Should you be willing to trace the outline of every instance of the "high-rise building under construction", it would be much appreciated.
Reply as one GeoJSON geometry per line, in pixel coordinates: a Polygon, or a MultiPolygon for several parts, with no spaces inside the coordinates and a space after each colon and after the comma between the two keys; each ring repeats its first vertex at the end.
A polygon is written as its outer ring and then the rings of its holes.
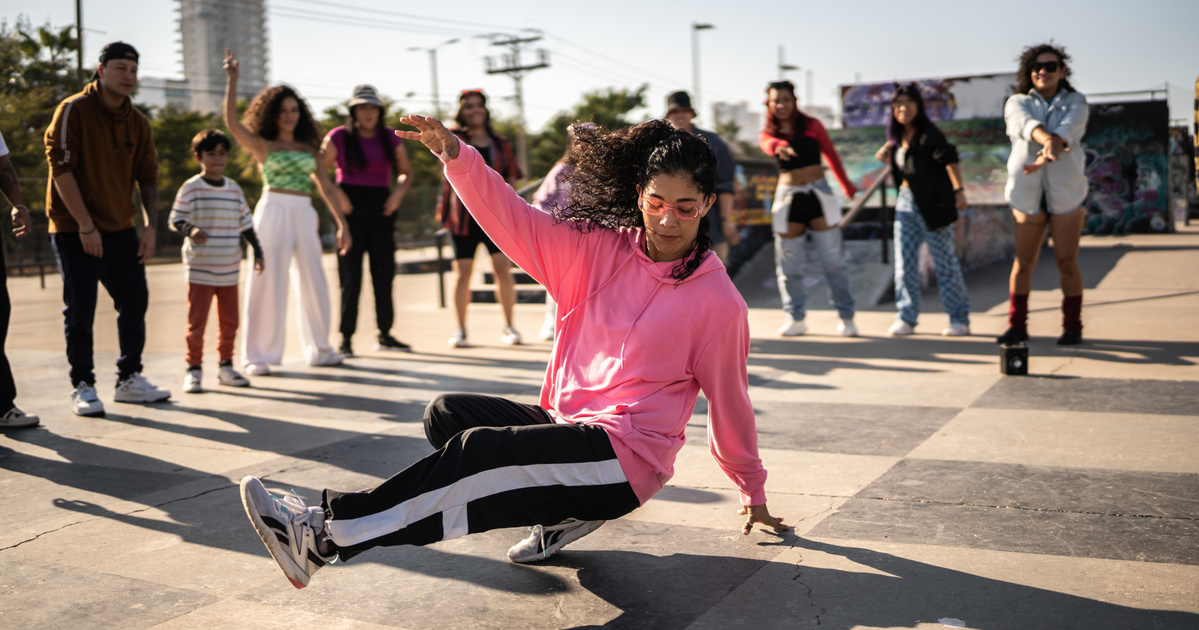
{"type": "Polygon", "coordinates": [[[231,49],[240,61],[239,99],[252,97],[267,86],[268,68],[268,56],[265,0],[179,0],[179,30],[182,49],[184,73],[190,93],[191,108],[198,111],[220,113],[223,98],[225,81],[223,58],[225,48],[231,49]]]}

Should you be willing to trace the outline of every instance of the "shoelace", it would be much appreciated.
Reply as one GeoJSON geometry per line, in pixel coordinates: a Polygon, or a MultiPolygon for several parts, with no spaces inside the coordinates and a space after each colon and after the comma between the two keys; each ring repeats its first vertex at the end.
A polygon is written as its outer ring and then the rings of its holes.
{"type": "MultiPolygon", "coordinates": [[[[303,500],[293,488],[290,495],[285,495],[282,499],[276,498],[286,509],[293,523],[297,520],[310,518],[311,508],[303,500]]],[[[335,555],[328,563],[333,564],[339,557],[335,555]]]]}

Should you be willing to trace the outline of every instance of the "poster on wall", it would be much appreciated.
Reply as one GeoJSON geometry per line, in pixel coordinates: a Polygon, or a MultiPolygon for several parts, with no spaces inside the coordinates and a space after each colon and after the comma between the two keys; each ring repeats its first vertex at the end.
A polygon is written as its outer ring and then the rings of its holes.
{"type": "Polygon", "coordinates": [[[1168,136],[1168,108],[1166,100],[1137,102],[1092,104],[1083,144],[1086,152],[1086,172],[1089,183],[1088,195],[1084,203],[1087,215],[1083,231],[1089,234],[1122,234],[1168,231],[1171,225],[1167,206],[1169,174],[1167,168],[1168,136]]]}
{"type": "MultiPolygon", "coordinates": [[[[916,83],[920,88],[927,114],[934,122],[988,118],[1002,118],[1004,103],[1016,81],[1014,72],[996,74],[900,81],[900,84],[916,83]]],[[[876,83],[841,85],[843,121],[846,128],[885,125],[890,116],[890,105],[897,82],[880,82],[876,83]]]]}

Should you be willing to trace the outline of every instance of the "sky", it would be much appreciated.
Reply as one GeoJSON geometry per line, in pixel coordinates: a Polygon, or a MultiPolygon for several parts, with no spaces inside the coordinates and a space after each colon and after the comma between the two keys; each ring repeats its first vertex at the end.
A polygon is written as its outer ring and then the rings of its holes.
{"type": "MultiPolygon", "coordinates": [[[[609,0],[605,2],[460,0],[438,3],[397,2],[392,0],[268,0],[269,79],[295,85],[317,111],[346,102],[356,84],[371,83],[406,111],[432,112],[431,68],[426,48],[437,47],[439,93],[450,112],[461,89],[483,88],[488,94],[494,116],[515,116],[514,82],[507,74],[486,74],[484,58],[507,52],[483,36],[496,33],[543,37],[525,50],[546,49],[550,67],[528,72],[522,82],[529,130],[539,131],[550,117],[577,104],[585,92],[647,85],[647,107],[633,116],[663,116],[666,94],[678,89],[693,91],[693,35],[698,35],[699,125],[712,127],[711,103],[744,101],[760,111],[766,83],[779,77],[780,46],[787,63],[803,69],[786,73],[799,87],[801,106],[808,101],[805,80],[810,71],[812,103],[836,107],[840,84],[1012,72],[1022,47],[1052,39],[1072,54],[1073,85],[1086,94],[1169,88],[1171,118],[1190,121],[1195,82],[1199,72],[1199,0],[1053,0],[985,2],[975,0],[775,2],[609,0]],[[713,25],[711,29],[693,31],[694,23],[713,25]]],[[[102,46],[111,41],[126,40],[140,49],[142,77],[181,77],[182,63],[174,0],[82,0],[86,65],[93,66],[102,46]]],[[[12,25],[22,14],[35,25],[65,26],[75,21],[75,0],[0,0],[0,20],[12,25]]],[[[537,58],[534,51],[521,58],[526,64],[537,58]]]]}

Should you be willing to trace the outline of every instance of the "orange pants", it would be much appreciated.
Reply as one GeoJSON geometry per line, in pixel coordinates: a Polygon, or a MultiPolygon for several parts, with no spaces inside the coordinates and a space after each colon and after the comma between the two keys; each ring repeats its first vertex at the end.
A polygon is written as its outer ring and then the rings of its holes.
{"type": "Polygon", "coordinates": [[[212,300],[216,297],[219,328],[218,351],[220,361],[232,361],[235,336],[239,324],[238,303],[238,286],[215,286],[189,283],[188,301],[188,323],[186,335],[187,352],[186,361],[189,366],[201,365],[204,333],[212,300]]]}

